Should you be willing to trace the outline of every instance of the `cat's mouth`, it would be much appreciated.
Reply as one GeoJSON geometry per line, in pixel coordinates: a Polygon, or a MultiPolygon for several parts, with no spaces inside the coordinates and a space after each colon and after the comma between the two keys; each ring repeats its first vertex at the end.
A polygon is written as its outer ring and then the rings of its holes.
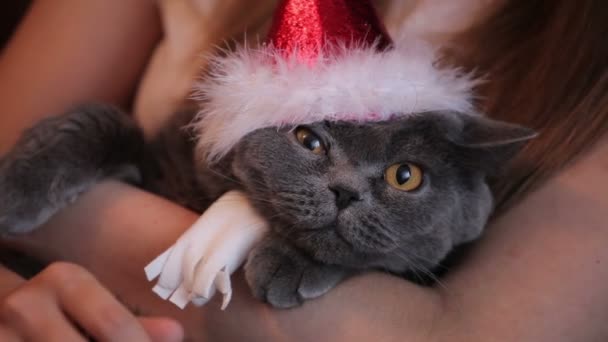
{"type": "Polygon", "coordinates": [[[318,261],[326,263],[347,265],[355,263],[355,259],[356,249],[348,239],[338,231],[335,226],[328,225],[323,227],[310,229],[300,229],[291,241],[305,252],[318,261]]]}
{"type": "Polygon", "coordinates": [[[353,226],[354,218],[346,219],[340,215],[336,215],[333,219],[326,224],[314,227],[308,226],[301,226],[293,229],[276,231],[313,258],[321,262],[341,265],[349,267],[358,268],[364,267],[377,258],[383,256],[387,245],[363,235],[363,228],[359,226],[353,226]]]}

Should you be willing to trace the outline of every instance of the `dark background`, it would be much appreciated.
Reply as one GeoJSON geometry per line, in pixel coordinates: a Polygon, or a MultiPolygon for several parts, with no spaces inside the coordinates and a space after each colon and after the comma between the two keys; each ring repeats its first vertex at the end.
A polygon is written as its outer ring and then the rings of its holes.
{"type": "Polygon", "coordinates": [[[28,7],[31,1],[29,0],[5,0],[0,2],[0,47],[4,47],[4,46],[13,32],[16,26],[28,7]]]}

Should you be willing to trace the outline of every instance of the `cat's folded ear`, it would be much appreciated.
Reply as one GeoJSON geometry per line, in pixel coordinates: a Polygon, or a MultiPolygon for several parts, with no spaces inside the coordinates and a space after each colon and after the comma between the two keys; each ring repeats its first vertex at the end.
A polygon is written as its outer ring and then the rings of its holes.
{"type": "Polygon", "coordinates": [[[460,154],[462,153],[463,162],[466,162],[487,172],[492,172],[506,163],[510,159],[530,140],[538,136],[537,132],[529,128],[519,125],[490,119],[479,115],[473,115],[460,113],[456,113],[459,119],[459,123],[460,129],[451,131],[452,133],[448,135],[448,139],[455,145],[460,154]]]}

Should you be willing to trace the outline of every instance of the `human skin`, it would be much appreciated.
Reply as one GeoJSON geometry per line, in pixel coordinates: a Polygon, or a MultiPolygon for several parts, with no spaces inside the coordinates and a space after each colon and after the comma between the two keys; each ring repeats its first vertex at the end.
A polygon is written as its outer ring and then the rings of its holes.
{"type": "Polygon", "coordinates": [[[183,311],[156,297],[150,289],[153,284],[146,282],[143,272],[144,265],[169,245],[196,219],[197,215],[155,196],[116,182],[107,182],[97,187],[30,237],[17,243],[20,247],[47,261],[66,260],[82,264],[123,299],[145,313],[171,315],[183,323],[188,336],[198,340],[296,340],[481,341],[602,341],[608,339],[608,328],[604,323],[608,313],[608,270],[604,264],[608,261],[606,213],[608,185],[600,181],[607,175],[608,147],[604,141],[575,164],[562,171],[504,215],[491,223],[482,239],[475,244],[472,252],[434,288],[424,288],[385,274],[373,273],[350,279],[319,299],[292,310],[276,310],[252,298],[241,277],[237,275],[234,299],[226,312],[219,311],[219,302],[214,301],[202,308],[190,307],[183,311]]]}
{"type": "Polygon", "coordinates": [[[124,106],[128,104],[153,48],[160,37],[160,28],[154,2],[147,0],[120,0],[100,1],[55,0],[51,1],[35,1],[12,38],[0,56],[0,102],[2,106],[0,117],[0,155],[4,154],[15,141],[23,130],[44,117],[54,114],[59,114],[68,108],[86,101],[106,102],[124,106]]]}
{"type": "Polygon", "coordinates": [[[3,280],[3,285],[0,289],[0,341],[85,341],[85,339],[73,325],[76,324],[98,341],[181,341],[183,334],[176,322],[161,318],[147,317],[136,318],[111,292],[104,288],[92,274],[80,266],[66,263],[54,263],[26,281],[20,279],[5,269],[0,269],[0,275],[3,280]],[[16,288],[6,288],[10,279],[16,288]],[[84,299],[87,305],[82,305],[84,299]]]}

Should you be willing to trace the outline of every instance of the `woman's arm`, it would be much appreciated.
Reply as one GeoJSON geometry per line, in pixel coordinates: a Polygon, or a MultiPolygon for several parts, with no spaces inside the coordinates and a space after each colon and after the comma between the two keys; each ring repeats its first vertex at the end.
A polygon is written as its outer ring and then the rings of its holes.
{"type": "Polygon", "coordinates": [[[408,336],[420,340],[430,332],[419,327],[431,327],[435,310],[439,307],[438,298],[433,291],[415,286],[405,281],[382,274],[370,275],[344,284],[319,300],[311,301],[298,310],[277,311],[252,298],[241,276],[235,278],[235,295],[226,312],[219,311],[219,302],[214,301],[202,309],[194,307],[181,311],[171,303],[160,300],[151,290],[153,283],[146,282],[143,269],[150,260],[174,241],[198,216],[158,197],[117,182],[107,182],[97,187],[83,197],[73,206],[62,212],[28,239],[19,243],[22,249],[36,252],[35,256],[48,260],[76,261],[94,272],[101,281],[143,314],[168,315],[181,320],[188,335],[196,340],[253,340],[292,340],[318,338],[322,340],[338,340],[348,336],[369,340],[378,336],[386,336],[387,332],[406,330],[398,336],[408,336]]]}
{"type": "Polygon", "coordinates": [[[35,1],[13,37],[0,56],[0,155],[7,151],[24,129],[44,117],[65,111],[69,107],[86,101],[101,101],[122,105],[127,105],[150,54],[161,33],[154,0],[111,0],[99,1],[55,0],[50,1],[35,1]]]}
{"type": "Polygon", "coordinates": [[[225,340],[237,340],[243,337],[264,339],[291,340],[319,338],[337,340],[382,338],[386,340],[444,341],[486,341],[490,340],[543,341],[587,341],[608,339],[608,330],[603,319],[608,316],[608,247],[608,226],[605,222],[608,209],[608,184],[602,181],[607,175],[608,147],[599,146],[578,163],[551,180],[491,226],[463,265],[451,272],[436,289],[425,289],[385,274],[370,274],[349,280],[318,300],[307,302],[302,308],[286,311],[273,310],[251,298],[241,278],[237,280],[235,298],[226,312],[219,311],[217,301],[201,309],[191,307],[183,312],[154,296],[144,278],[143,266],[154,256],[172,243],[176,237],[196,219],[197,215],[154,196],[118,183],[105,183],[86,195],[74,206],[63,212],[21,246],[48,260],[60,259],[78,262],[95,272],[104,283],[145,313],[169,314],[181,320],[190,336],[199,338],[208,337],[225,340]]]}

